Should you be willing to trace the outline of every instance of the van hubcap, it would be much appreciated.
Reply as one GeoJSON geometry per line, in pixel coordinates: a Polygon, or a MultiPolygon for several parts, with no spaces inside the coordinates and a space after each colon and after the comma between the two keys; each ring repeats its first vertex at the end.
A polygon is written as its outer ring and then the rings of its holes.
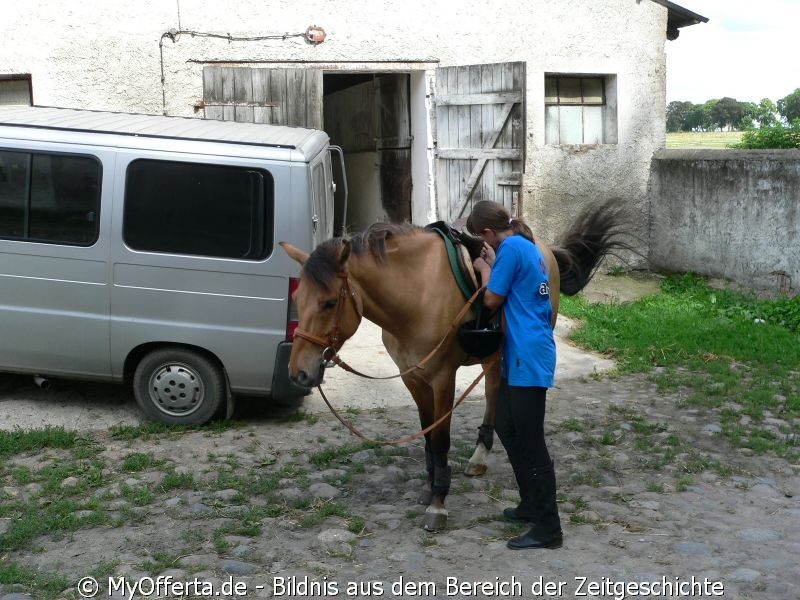
{"type": "Polygon", "coordinates": [[[202,404],[204,397],[204,386],[202,380],[194,370],[183,364],[169,364],[163,366],[154,372],[149,381],[150,396],[155,406],[168,415],[177,416],[185,416],[197,410],[202,404]]]}

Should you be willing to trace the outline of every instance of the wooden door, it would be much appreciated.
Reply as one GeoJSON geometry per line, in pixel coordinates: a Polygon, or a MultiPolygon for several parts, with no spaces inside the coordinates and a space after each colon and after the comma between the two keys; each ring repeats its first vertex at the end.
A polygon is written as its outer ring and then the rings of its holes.
{"type": "Polygon", "coordinates": [[[322,71],[318,69],[275,69],[240,67],[222,67],[208,66],[203,69],[203,107],[207,119],[227,120],[295,126],[322,129],[323,122],[322,109],[323,82],[322,71]]]}
{"type": "Polygon", "coordinates": [[[503,203],[512,215],[520,215],[522,174],[524,167],[525,127],[524,99],[525,81],[525,62],[515,62],[438,68],[436,74],[435,99],[436,178],[438,210],[441,217],[452,221],[469,214],[473,203],[482,200],[492,200],[503,203]]]}

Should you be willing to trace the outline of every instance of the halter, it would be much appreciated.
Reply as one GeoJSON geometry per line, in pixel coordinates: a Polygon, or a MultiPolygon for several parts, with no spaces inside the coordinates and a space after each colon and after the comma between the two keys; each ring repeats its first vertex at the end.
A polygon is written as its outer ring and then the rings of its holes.
{"type": "Polygon", "coordinates": [[[364,316],[359,308],[355,292],[351,289],[347,272],[338,272],[338,277],[343,278],[344,282],[340,289],[333,326],[329,332],[323,334],[325,337],[315,335],[302,329],[297,328],[294,333],[295,337],[299,337],[323,348],[322,358],[330,367],[330,363],[338,358],[338,351],[344,342],[340,342],[341,332],[340,324],[341,317],[345,304],[345,299],[349,297],[358,316],[359,320],[364,316]]]}

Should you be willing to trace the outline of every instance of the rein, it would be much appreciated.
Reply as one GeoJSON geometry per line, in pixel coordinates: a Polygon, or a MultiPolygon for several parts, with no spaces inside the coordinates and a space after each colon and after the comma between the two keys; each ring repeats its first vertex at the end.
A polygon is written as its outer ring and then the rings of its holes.
{"type": "Polygon", "coordinates": [[[371,443],[387,445],[396,445],[405,443],[422,437],[437,427],[444,421],[450,417],[456,408],[478,384],[488,371],[492,367],[497,363],[500,358],[499,354],[483,365],[482,371],[454,403],[452,407],[443,415],[433,423],[427,427],[413,434],[409,434],[391,441],[377,440],[370,438],[366,436],[356,429],[354,425],[346,420],[337,412],[328,399],[319,385],[317,389],[328,407],[334,415],[351,433],[364,440],[371,443]]]}

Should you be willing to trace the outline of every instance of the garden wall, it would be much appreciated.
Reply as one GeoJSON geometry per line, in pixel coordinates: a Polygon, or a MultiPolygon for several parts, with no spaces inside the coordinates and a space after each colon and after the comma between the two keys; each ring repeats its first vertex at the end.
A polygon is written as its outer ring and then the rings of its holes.
{"type": "Polygon", "coordinates": [[[671,271],[690,271],[710,276],[727,278],[752,288],[794,290],[800,287],[800,150],[663,150],[656,153],[652,162],[650,185],[650,241],[649,260],[652,268],[671,271]]]}

